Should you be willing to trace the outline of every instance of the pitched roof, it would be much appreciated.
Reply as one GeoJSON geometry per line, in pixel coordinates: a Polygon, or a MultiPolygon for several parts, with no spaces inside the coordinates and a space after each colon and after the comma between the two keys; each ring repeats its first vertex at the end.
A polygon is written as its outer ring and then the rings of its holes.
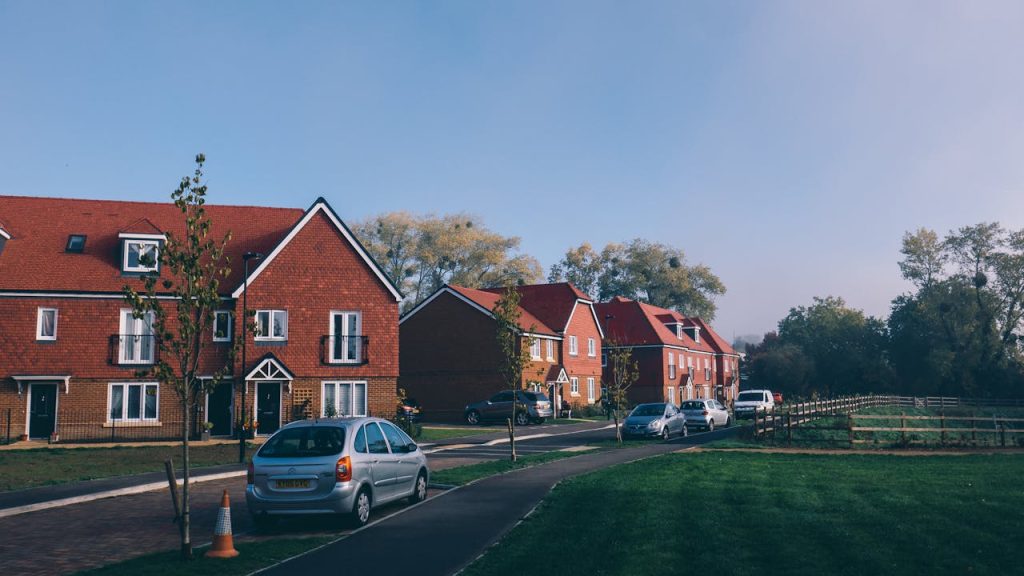
{"type": "MultiPolygon", "coordinates": [[[[541,284],[514,286],[521,296],[520,306],[544,323],[558,332],[564,331],[573,313],[578,299],[592,303],[591,298],[577,288],[571,283],[564,282],[560,283],[541,284]]],[[[506,288],[487,288],[482,291],[499,294],[506,288]]]]}
{"type": "MultiPolygon", "coordinates": [[[[490,313],[494,308],[501,295],[501,289],[485,290],[476,289],[453,285],[445,286],[490,313]]],[[[521,305],[519,306],[520,316],[518,323],[520,330],[531,333],[558,336],[558,332],[521,305]]],[[[410,314],[415,313],[415,308],[410,314]]]]}
{"type": "Polygon", "coordinates": [[[666,327],[666,323],[678,323],[686,325],[689,319],[681,313],[671,310],[617,296],[608,302],[595,305],[609,343],[631,346],[648,345],[666,345],[679,346],[698,351],[716,352],[703,338],[698,344],[684,332],[681,338],[674,332],[666,327]]]}
{"type": "MultiPolygon", "coordinates": [[[[136,202],[14,196],[0,196],[0,215],[11,237],[0,256],[0,291],[87,292],[120,292],[125,284],[142,283],[137,279],[122,276],[118,260],[120,245],[119,234],[184,234],[184,222],[180,210],[172,203],[136,202]],[[83,253],[67,253],[65,249],[70,234],[87,235],[83,253]]],[[[204,206],[213,224],[209,236],[219,240],[229,229],[233,235],[226,249],[232,273],[221,283],[223,295],[229,293],[243,281],[242,255],[250,251],[271,254],[294,229],[300,221],[323,201],[319,199],[309,211],[293,208],[209,205],[204,206]]],[[[357,251],[361,250],[357,240],[350,238],[357,251]]],[[[371,269],[380,270],[369,259],[371,269]]]]}
{"type": "Polygon", "coordinates": [[[687,318],[695,325],[701,328],[701,332],[711,347],[721,354],[738,355],[735,349],[723,338],[708,325],[703,319],[695,317],[687,318]]]}

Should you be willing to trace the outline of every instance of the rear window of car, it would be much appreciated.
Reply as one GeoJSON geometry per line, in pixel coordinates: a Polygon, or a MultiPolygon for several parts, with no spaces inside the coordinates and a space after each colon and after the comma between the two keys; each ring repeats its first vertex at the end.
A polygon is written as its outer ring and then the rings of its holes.
{"type": "Polygon", "coordinates": [[[341,452],[344,446],[344,430],[336,426],[304,426],[295,428],[289,428],[281,430],[267,441],[257,454],[261,457],[274,458],[319,457],[337,454],[341,452]]]}
{"type": "Polygon", "coordinates": [[[682,404],[681,407],[682,410],[703,410],[704,406],[703,402],[695,401],[687,401],[682,404]]]}
{"type": "Polygon", "coordinates": [[[737,398],[737,401],[752,401],[757,402],[764,401],[764,397],[763,393],[759,392],[741,392],[737,398]]]}
{"type": "Polygon", "coordinates": [[[530,392],[520,392],[525,397],[527,401],[539,402],[548,401],[547,397],[544,393],[530,392]]]}

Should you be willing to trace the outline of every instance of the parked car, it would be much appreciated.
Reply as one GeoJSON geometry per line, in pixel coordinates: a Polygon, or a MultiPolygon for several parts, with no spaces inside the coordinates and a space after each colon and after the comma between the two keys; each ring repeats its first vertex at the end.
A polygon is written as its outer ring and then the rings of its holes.
{"type": "Polygon", "coordinates": [[[644,403],[636,406],[624,420],[622,429],[625,436],[654,437],[660,437],[667,441],[674,432],[685,437],[688,433],[686,416],[670,403],[644,403]]]}
{"type": "MultiPolygon", "coordinates": [[[[512,403],[513,395],[512,391],[503,391],[496,394],[487,400],[466,405],[464,412],[464,418],[467,423],[474,425],[493,420],[504,420],[512,414],[512,403]]],[[[537,423],[543,423],[545,419],[553,415],[552,405],[545,393],[526,391],[517,391],[516,394],[521,408],[516,411],[515,424],[522,426],[530,422],[537,423]]]]}
{"type": "Polygon", "coordinates": [[[413,503],[425,500],[430,475],[426,457],[408,435],[386,419],[356,418],[306,420],[289,424],[277,431],[254,455],[248,469],[246,499],[248,510],[258,523],[275,516],[301,514],[349,514],[357,526],[365,525],[370,517],[371,508],[404,498],[413,503]]]}
{"type": "Polygon", "coordinates": [[[705,428],[709,431],[713,431],[718,426],[728,427],[731,423],[731,417],[726,407],[719,400],[709,399],[686,400],[681,404],[680,409],[685,416],[688,426],[705,428]]]}
{"type": "Polygon", "coordinates": [[[752,418],[755,413],[765,413],[774,410],[775,404],[773,395],[770,390],[747,390],[739,393],[734,404],[734,414],[737,419],[744,418],[752,418]]]}

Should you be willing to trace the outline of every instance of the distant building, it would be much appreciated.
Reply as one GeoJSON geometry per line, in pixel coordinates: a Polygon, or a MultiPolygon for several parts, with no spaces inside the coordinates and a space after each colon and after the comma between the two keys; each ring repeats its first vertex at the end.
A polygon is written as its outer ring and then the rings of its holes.
{"type": "MultiPolygon", "coordinates": [[[[667,401],[677,405],[684,400],[699,398],[715,398],[730,404],[739,390],[739,356],[703,319],[687,317],[675,311],[616,296],[610,302],[595,304],[605,335],[604,349],[630,348],[641,372],[638,380],[627,392],[631,403],[667,401]]],[[[606,366],[605,373],[610,375],[610,369],[606,366]]]]}

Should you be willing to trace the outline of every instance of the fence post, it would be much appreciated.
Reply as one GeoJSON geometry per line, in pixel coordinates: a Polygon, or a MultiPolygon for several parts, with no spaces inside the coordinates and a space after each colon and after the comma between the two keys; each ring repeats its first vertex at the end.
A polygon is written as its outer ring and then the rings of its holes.
{"type": "Polygon", "coordinates": [[[6,444],[10,444],[11,430],[11,417],[12,409],[8,408],[6,412],[6,444]]]}
{"type": "Polygon", "coordinates": [[[1005,448],[1006,446],[1006,426],[1003,422],[1000,426],[1001,447],[1005,448]]]}
{"type": "Polygon", "coordinates": [[[792,438],[792,422],[791,413],[787,412],[786,416],[787,422],[787,446],[791,446],[792,438]]]}
{"type": "Polygon", "coordinates": [[[847,414],[848,421],[849,441],[851,448],[853,447],[854,441],[853,418],[852,412],[847,414]]]}
{"type": "Polygon", "coordinates": [[[945,424],[944,413],[944,407],[940,407],[940,444],[945,446],[946,442],[945,424]]]}
{"type": "Polygon", "coordinates": [[[971,427],[972,445],[977,445],[976,434],[976,424],[975,420],[976,416],[976,412],[972,409],[971,427]]]}
{"type": "Polygon", "coordinates": [[[905,445],[907,441],[906,436],[905,411],[901,411],[901,426],[900,424],[901,432],[901,443],[905,445]]]}

